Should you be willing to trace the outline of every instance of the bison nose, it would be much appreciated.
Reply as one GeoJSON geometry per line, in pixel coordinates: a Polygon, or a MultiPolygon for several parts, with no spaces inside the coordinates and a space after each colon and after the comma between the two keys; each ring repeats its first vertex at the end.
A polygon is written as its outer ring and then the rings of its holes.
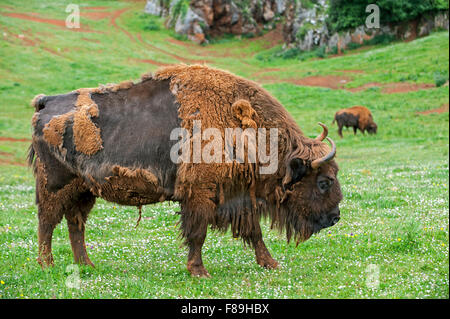
{"type": "Polygon", "coordinates": [[[337,207],[331,212],[330,216],[330,220],[331,226],[335,225],[340,219],[340,212],[339,207],[337,207]]]}
{"type": "Polygon", "coordinates": [[[341,217],[337,216],[333,218],[331,222],[333,224],[331,225],[335,225],[340,219],[340,218],[341,217]]]}

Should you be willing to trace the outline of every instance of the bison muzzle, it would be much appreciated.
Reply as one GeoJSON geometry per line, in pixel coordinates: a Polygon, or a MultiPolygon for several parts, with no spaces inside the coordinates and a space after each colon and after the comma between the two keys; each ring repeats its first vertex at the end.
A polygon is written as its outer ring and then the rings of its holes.
{"type": "MultiPolygon", "coordinates": [[[[62,219],[66,218],[75,262],[93,266],[85,247],[85,228],[88,215],[98,197],[123,205],[141,206],[168,200],[178,202],[181,208],[180,215],[181,234],[188,248],[187,268],[193,276],[210,276],[203,265],[201,252],[208,227],[225,232],[230,229],[234,237],[238,237],[255,249],[257,263],[266,268],[275,268],[279,265],[271,256],[263,240],[259,222],[262,217],[269,217],[274,228],[286,233],[288,243],[292,238],[298,243],[305,240],[322,229],[336,224],[340,217],[339,203],[343,199],[337,177],[338,167],[334,160],[336,149],[335,143],[327,137],[328,129],[322,123],[322,132],[316,139],[305,136],[293,119],[280,103],[257,84],[227,72],[203,66],[174,65],[160,69],[154,74],[146,74],[136,84],[130,81],[88,89],[79,89],[67,94],[52,96],[39,95],[31,102],[36,111],[32,119],[33,133],[28,162],[33,166],[36,180],[36,201],[38,208],[38,222],[39,262],[43,267],[53,264],[51,245],[53,229],[62,219]],[[224,137],[226,128],[239,128],[248,130],[277,129],[276,170],[269,174],[262,174],[258,168],[266,164],[260,161],[227,161],[211,163],[187,161],[175,162],[171,160],[171,150],[177,141],[171,138],[171,131],[180,127],[191,132],[195,121],[200,121],[205,128],[216,128],[224,137]]],[[[193,135],[187,142],[195,143],[193,135]]]]}

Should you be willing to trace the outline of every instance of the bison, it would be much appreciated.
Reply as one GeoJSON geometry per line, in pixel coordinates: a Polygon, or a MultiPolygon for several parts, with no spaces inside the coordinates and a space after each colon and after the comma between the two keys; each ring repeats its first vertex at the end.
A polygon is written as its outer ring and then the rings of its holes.
{"type": "Polygon", "coordinates": [[[342,127],[353,127],[354,134],[356,134],[358,128],[364,135],[366,129],[369,134],[377,134],[377,124],[373,120],[372,114],[366,107],[362,106],[354,106],[349,108],[343,109],[335,113],[334,119],[332,123],[337,122],[338,126],[338,133],[340,137],[343,137],[342,132],[342,127]]]}
{"type": "MultiPolygon", "coordinates": [[[[180,222],[181,234],[188,248],[187,268],[192,276],[210,277],[202,262],[202,248],[208,228],[225,232],[229,228],[235,238],[239,237],[254,249],[257,263],[265,268],[275,268],[279,265],[272,257],[264,243],[259,222],[261,218],[268,217],[275,228],[286,233],[287,240],[305,241],[313,234],[333,225],[340,219],[339,203],[343,199],[337,177],[338,167],[335,161],[336,145],[327,135],[326,125],[317,139],[305,136],[291,116],[278,101],[257,84],[227,72],[200,65],[175,65],[165,67],[152,74],[144,74],[138,82],[127,81],[53,96],[38,95],[31,101],[36,111],[32,119],[33,133],[28,159],[33,168],[36,181],[36,201],[38,208],[38,262],[44,267],[53,264],[51,245],[53,229],[65,216],[75,262],[93,266],[85,247],[85,228],[88,215],[98,197],[123,205],[140,206],[169,200],[180,203],[180,222]],[[201,122],[204,128],[216,130],[218,138],[225,136],[228,129],[244,129],[259,133],[264,128],[275,130],[277,134],[258,139],[265,143],[275,136],[276,150],[269,157],[277,162],[274,170],[262,173],[267,161],[246,159],[226,161],[221,156],[217,162],[194,161],[195,153],[181,160],[173,158],[175,145],[192,146],[199,142],[206,147],[208,140],[198,139],[198,134],[189,135],[184,141],[173,136],[177,129],[187,132],[195,131],[196,122],[201,122]],[[326,137],[332,149],[323,141],[326,137]]],[[[251,141],[248,135],[245,139],[246,153],[250,153],[251,141]]],[[[234,151],[238,140],[235,135],[228,146],[234,151]]],[[[259,150],[268,151],[269,143],[263,145],[259,150]]]]}

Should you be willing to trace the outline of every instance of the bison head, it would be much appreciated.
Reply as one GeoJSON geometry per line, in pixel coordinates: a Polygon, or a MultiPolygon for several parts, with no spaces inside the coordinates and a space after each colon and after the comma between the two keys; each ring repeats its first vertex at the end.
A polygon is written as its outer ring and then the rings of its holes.
{"type": "MultiPolygon", "coordinates": [[[[284,191],[284,196],[281,204],[286,217],[285,224],[289,241],[292,232],[299,242],[306,240],[313,234],[318,232],[322,229],[332,226],[338,222],[340,218],[339,204],[342,199],[342,195],[340,185],[337,177],[338,167],[333,159],[336,153],[336,144],[329,138],[327,138],[333,148],[324,155],[313,160],[302,158],[298,152],[294,152],[292,156],[287,159],[286,166],[286,174],[283,179],[282,184],[284,191]]],[[[322,141],[326,138],[328,131],[324,124],[319,123],[323,128],[322,134],[315,139],[310,140],[310,149],[316,147],[328,150],[322,141]]]]}
{"type": "Polygon", "coordinates": [[[370,134],[376,134],[377,132],[377,124],[373,122],[371,123],[369,123],[367,127],[367,132],[370,134]]]}

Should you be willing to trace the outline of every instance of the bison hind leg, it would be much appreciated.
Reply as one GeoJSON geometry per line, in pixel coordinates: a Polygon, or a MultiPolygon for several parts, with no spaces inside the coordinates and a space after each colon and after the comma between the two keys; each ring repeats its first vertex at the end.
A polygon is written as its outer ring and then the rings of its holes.
{"type": "Polygon", "coordinates": [[[72,208],[66,211],[65,215],[67,222],[72,250],[75,263],[87,265],[94,267],[94,265],[89,258],[86,250],[85,239],[85,225],[89,213],[95,202],[95,196],[88,192],[80,193],[77,200],[72,207],[72,208]]]}
{"type": "Polygon", "coordinates": [[[39,220],[38,227],[38,245],[39,253],[37,258],[37,262],[44,268],[48,266],[53,266],[52,243],[52,238],[54,229],[61,220],[64,214],[47,214],[39,205],[38,210],[38,216],[39,220]]]}
{"type": "Polygon", "coordinates": [[[93,265],[87,257],[84,240],[84,232],[87,216],[95,201],[94,195],[90,192],[83,179],[72,174],[54,158],[47,155],[43,162],[38,156],[35,163],[36,185],[36,202],[38,206],[38,236],[39,254],[37,261],[43,268],[47,266],[53,265],[53,260],[51,244],[54,229],[65,215],[69,228],[69,235],[71,242],[75,260],[77,262],[93,265]],[[46,168],[51,166],[51,170],[46,168]]]}

